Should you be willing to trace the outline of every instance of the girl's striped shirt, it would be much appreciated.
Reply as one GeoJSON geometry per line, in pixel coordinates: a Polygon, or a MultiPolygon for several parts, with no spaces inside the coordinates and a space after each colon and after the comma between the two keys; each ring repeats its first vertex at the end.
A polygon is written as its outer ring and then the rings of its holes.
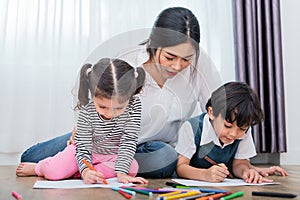
{"type": "Polygon", "coordinates": [[[141,114],[141,102],[138,96],[133,96],[130,100],[128,105],[124,113],[110,120],[103,120],[97,112],[93,101],[80,109],[77,125],[77,130],[75,138],[76,148],[76,158],[79,168],[80,173],[87,167],[82,161],[84,158],[91,163],[91,154],[101,154],[108,155],[117,154],[118,156],[115,165],[115,173],[119,172],[127,174],[135,153],[139,132],[140,134],[141,114]]]}

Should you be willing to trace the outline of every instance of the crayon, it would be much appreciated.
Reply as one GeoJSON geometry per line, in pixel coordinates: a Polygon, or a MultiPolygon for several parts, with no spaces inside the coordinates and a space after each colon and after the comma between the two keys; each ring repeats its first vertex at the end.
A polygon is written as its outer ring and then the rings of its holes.
{"type": "Polygon", "coordinates": [[[16,192],[14,191],[12,191],[12,196],[17,200],[22,200],[22,196],[16,192]]]}
{"type": "Polygon", "coordinates": [[[129,199],[132,197],[130,194],[125,192],[121,190],[118,190],[118,194],[119,193],[126,198],[129,199]]]}
{"type": "Polygon", "coordinates": [[[239,197],[244,195],[244,192],[243,191],[239,191],[239,192],[234,193],[227,196],[221,198],[220,200],[229,200],[234,198],[239,197]]]}
{"type": "Polygon", "coordinates": [[[122,188],[117,187],[113,187],[110,189],[117,191],[121,190],[122,191],[127,193],[133,196],[137,193],[134,191],[129,190],[122,188]]]}
{"type": "Polygon", "coordinates": [[[211,200],[218,199],[225,196],[232,194],[231,192],[227,192],[225,193],[219,193],[206,196],[199,198],[195,199],[198,200],[211,200]]]}
{"type": "Polygon", "coordinates": [[[180,198],[179,200],[194,200],[201,197],[209,196],[215,194],[213,193],[200,193],[200,194],[192,196],[180,198]]]}
{"type": "Polygon", "coordinates": [[[225,193],[228,191],[226,190],[219,189],[209,188],[202,188],[196,187],[182,186],[178,185],[180,186],[176,186],[176,188],[181,189],[185,189],[198,190],[204,193],[225,193]]]}
{"type": "Polygon", "coordinates": [[[179,199],[179,198],[192,196],[202,193],[199,191],[191,191],[193,190],[183,193],[172,195],[170,196],[162,197],[163,200],[168,200],[179,199]]]}
{"type": "Polygon", "coordinates": [[[172,182],[166,182],[165,184],[168,186],[174,187],[181,186],[186,186],[184,185],[172,182]]]}
{"type": "Polygon", "coordinates": [[[264,192],[252,191],[252,195],[255,196],[261,196],[276,197],[289,198],[293,198],[297,196],[297,195],[289,193],[285,193],[271,192],[264,192]]]}
{"type": "Polygon", "coordinates": [[[174,195],[183,193],[183,191],[179,190],[175,190],[177,191],[174,191],[162,194],[158,195],[158,197],[165,197],[174,195]]]}
{"type": "Polygon", "coordinates": [[[155,193],[165,193],[172,192],[175,190],[161,189],[153,189],[149,188],[137,187],[133,187],[136,189],[150,192],[155,193]]]}
{"type": "Polygon", "coordinates": [[[137,193],[143,194],[146,195],[151,196],[154,194],[152,192],[139,189],[136,189],[132,187],[124,187],[124,189],[134,191],[137,193]]]}
{"type": "MultiPolygon", "coordinates": [[[[86,159],[83,159],[82,162],[91,170],[96,171],[94,167],[88,163],[86,159]]],[[[104,178],[103,177],[102,181],[104,184],[108,184],[107,180],[104,178]]]]}

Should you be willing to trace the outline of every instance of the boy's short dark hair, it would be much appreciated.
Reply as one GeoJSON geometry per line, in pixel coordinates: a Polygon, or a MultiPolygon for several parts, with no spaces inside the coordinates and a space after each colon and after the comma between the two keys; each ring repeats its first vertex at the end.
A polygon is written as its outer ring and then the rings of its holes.
{"type": "Polygon", "coordinates": [[[254,125],[260,123],[263,119],[263,112],[260,104],[259,99],[255,91],[249,87],[246,83],[240,82],[228,82],[213,92],[211,96],[206,105],[206,110],[208,107],[212,107],[213,114],[216,118],[220,114],[224,119],[230,123],[236,122],[238,127],[254,125]]]}

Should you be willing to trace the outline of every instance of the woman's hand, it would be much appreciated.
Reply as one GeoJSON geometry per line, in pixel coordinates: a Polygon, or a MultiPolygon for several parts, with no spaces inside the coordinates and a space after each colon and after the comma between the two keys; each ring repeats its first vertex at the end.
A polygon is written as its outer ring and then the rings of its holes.
{"type": "Polygon", "coordinates": [[[69,144],[74,144],[75,143],[74,140],[76,132],[76,128],[74,128],[72,132],[72,134],[68,141],[67,142],[67,146],[71,145],[69,144]]]}
{"type": "Polygon", "coordinates": [[[88,168],[87,168],[83,170],[82,175],[83,180],[85,184],[93,184],[99,182],[97,181],[102,182],[103,179],[105,178],[103,174],[102,173],[97,171],[91,170],[88,168]]]}
{"type": "Polygon", "coordinates": [[[141,177],[133,177],[123,173],[118,173],[117,175],[118,181],[125,184],[129,183],[133,183],[134,181],[134,183],[147,184],[148,182],[147,180],[141,177]]]}

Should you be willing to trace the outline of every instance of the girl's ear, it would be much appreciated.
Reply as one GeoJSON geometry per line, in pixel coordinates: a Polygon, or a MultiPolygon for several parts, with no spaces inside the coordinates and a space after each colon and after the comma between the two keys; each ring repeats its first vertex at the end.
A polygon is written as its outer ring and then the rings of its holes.
{"type": "Polygon", "coordinates": [[[214,118],[215,118],[213,114],[213,110],[211,106],[210,106],[207,108],[207,112],[209,116],[210,120],[214,120],[214,118]]]}

